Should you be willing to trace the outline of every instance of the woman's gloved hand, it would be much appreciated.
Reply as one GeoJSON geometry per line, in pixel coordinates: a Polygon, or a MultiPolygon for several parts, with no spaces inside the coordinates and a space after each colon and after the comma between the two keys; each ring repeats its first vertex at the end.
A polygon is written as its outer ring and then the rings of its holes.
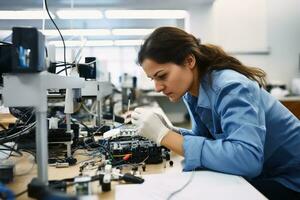
{"type": "Polygon", "coordinates": [[[162,117],[164,116],[158,113],[155,113],[161,120],[164,125],[169,129],[177,133],[181,134],[178,127],[173,126],[173,125],[170,121],[165,119],[165,117],[162,117]]]}
{"type": "Polygon", "coordinates": [[[165,121],[163,117],[160,115],[149,109],[140,108],[136,108],[131,114],[131,120],[133,124],[137,126],[138,132],[138,134],[149,139],[154,141],[155,142],[160,145],[162,140],[167,133],[168,133],[170,129],[165,125],[163,121],[165,121]]]}

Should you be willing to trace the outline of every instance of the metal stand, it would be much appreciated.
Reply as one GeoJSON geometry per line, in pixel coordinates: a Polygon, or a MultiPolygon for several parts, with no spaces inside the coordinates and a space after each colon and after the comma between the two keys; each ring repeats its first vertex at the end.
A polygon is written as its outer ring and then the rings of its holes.
{"type": "Polygon", "coordinates": [[[39,179],[46,184],[48,184],[48,143],[47,114],[47,89],[78,88],[84,87],[84,80],[80,78],[74,77],[66,77],[53,74],[44,71],[44,72],[28,74],[6,74],[3,76],[4,84],[3,95],[3,99],[4,105],[8,107],[13,106],[35,107],[36,111],[36,142],[37,154],[38,176],[39,179]]]}
{"type": "MultiPolygon", "coordinates": [[[[70,133],[72,134],[72,138],[73,139],[74,136],[73,131],[72,129],[71,131],[71,116],[70,114],[66,114],[66,125],[67,131],[65,132],[70,133]]],[[[71,149],[72,140],[70,141],[71,142],[65,142],[65,143],[67,147],[67,157],[71,157],[72,156],[71,149]]]]}
{"type": "Polygon", "coordinates": [[[82,89],[81,93],[82,97],[96,97],[97,108],[97,112],[96,123],[95,125],[100,127],[102,123],[102,105],[103,97],[104,97],[113,93],[113,88],[111,83],[110,82],[90,81],[86,81],[85,84],[85,88],[82,89]]]}
{"type": "Polygon", "coordinates": [[[41,112],[36,109],[36,144],[37,154],[36,152],[37,157],[38,171],[38,177],[45,183],[49,182],[48,181],[48,137],[47,120],[47,116],[46,112],[41,112]]]}

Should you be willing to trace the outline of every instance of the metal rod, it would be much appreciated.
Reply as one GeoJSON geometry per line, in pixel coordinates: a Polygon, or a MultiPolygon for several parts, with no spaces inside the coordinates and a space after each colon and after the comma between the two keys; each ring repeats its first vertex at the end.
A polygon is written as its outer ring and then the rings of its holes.
{"type": "Polygon", "coordinates": [[[36,111],[36,122],[37,120],[36,127],[36,147],[37,151],[36,152],[37,160],[38,174],[38,178],[43,182],[48,185],[48,138],[47,119],[47,113],[42,111],[36,111]]]}

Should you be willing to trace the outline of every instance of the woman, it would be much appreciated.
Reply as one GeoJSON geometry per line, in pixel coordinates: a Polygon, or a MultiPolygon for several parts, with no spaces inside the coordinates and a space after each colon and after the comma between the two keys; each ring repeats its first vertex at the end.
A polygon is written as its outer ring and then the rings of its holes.
{"type": "Polygon", "coordinates": [[[253,185],[266,196],[271,199],[294,199],[299,198],[300,186],[300,124],[297,118],[279,102],[263,89],[265,85],[265,74],[261,69],[244,66],[241,62],[225,53],[221,48],[211,45],[203,45],[192,35],[180,29],[173,27],[162,27],[157,29],[149,36],[141,47],[138,56],[138,61],[149,78],[154,80],[156,91],[166,94],[171,102],[176,102],[182,97],[189,111],[192,122],[192,130],[178,129],[168,125],[161,116],[150,110],[138,108],[131,114],[133,124],[137,125],[140,135],[147,137],[185,157],[184,170],[206,169],[243,176],[253,185]]]}

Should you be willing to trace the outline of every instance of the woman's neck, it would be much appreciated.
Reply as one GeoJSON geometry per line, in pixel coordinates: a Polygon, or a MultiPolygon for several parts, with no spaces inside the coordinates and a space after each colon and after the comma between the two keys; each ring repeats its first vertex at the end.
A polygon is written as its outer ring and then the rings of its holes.
{"type": "Polygon", "coordinates": [[[189,90],[189,93],[193,96],[198,97],[199,93],[200,81],[199,76],[198,69],[196,66],[193,71],[193,81],[191,86],[189,90]]]}

